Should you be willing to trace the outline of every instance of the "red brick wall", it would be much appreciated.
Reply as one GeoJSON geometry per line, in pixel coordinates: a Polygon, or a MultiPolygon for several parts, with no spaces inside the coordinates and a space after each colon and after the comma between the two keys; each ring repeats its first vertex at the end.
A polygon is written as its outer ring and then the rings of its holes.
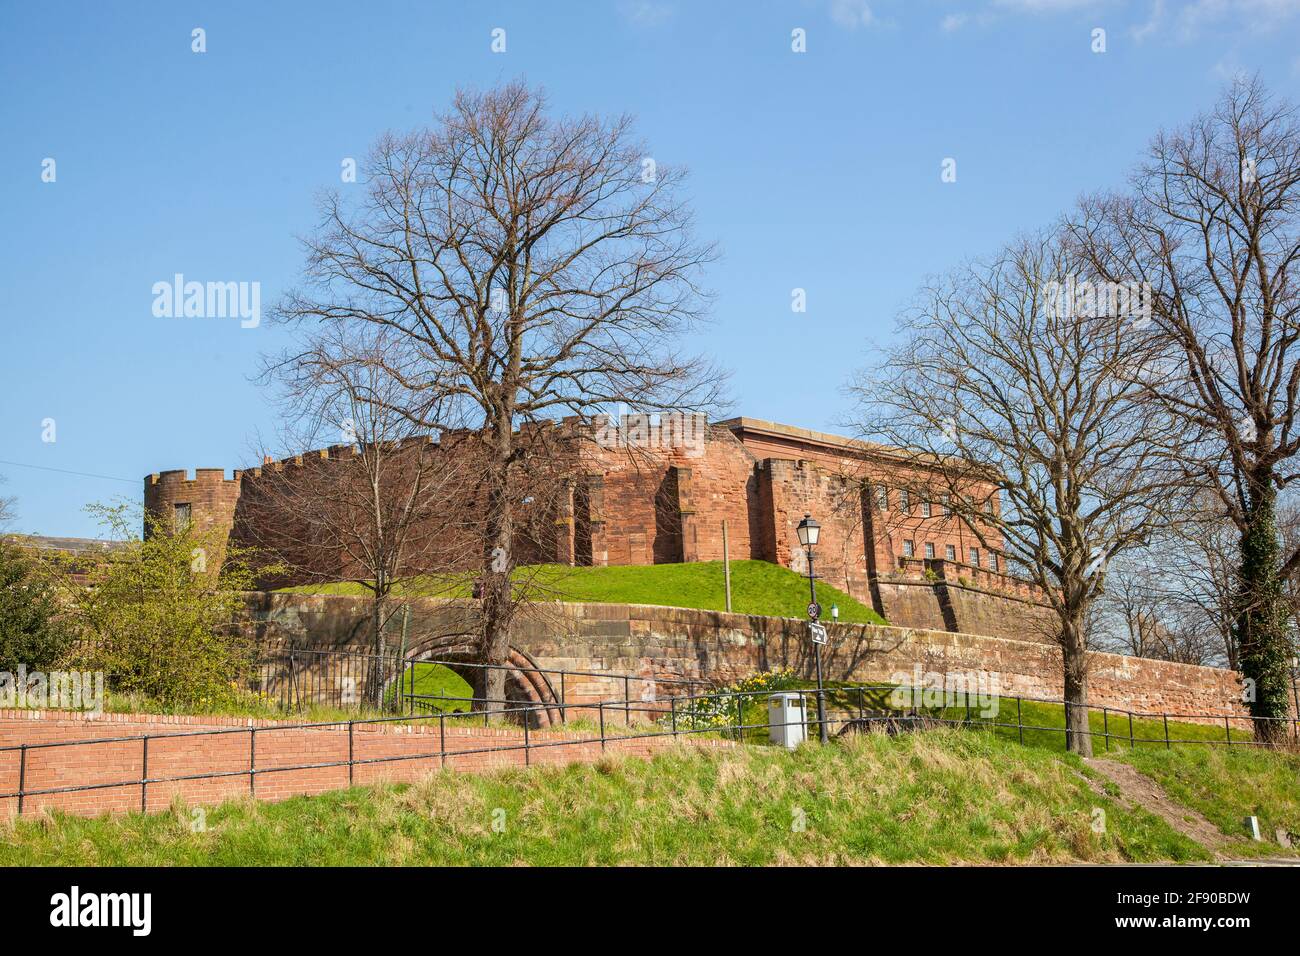
{"type": "MultiPolygon", "coordinates": [[[[166,810],[177,796],[190,804],[210,804],[251,794],[272,801],[349,787],[349,737],[346,726],[304,729],[277,721],[108,714],[95,718],[71,713],[0,710],[0,747],[27,743],[25,790],[121,783],[96,789],[25,797],[24,814],[52,808],[85,816],[141,810],[142,790],[139,781],[145,752],[141,740],[42,748],[37,744],[159,734],[148,742],[148,775],[151,779],[203,774],[230,774],[214,778],[149,784],[143,798],[148,811],[166,810]],[[257,770],[324,764],[345,764],[257,774],[250,789],[250,728],[255,727],[257,770]],[[195,730],[231,730],[213,735],[184,735],[195,730]]],[[[522,730],[447,726],[442,737],[436,720],[419,727],[371,724],[354,726],[352,781],[356,784],[416,781],[443,768],[473,772],[526,765],[522,730]],[[381,757],[411,758],[389,762],[363,763],[381,757]],[[508,746],[521,748],[496,752],[473,752],[508,746]]],[[[529,766],[598,761],[602,754],[647,757],[680,744],[684,738],[654,737],[635,739],[608,737],[604,746],[589,732],[533,731],[529,744],[560,744],[529,749],[529,766]]],[[[0,751],[0,793],[19,790],[20,751],[0,751]]],[[[0,799],[0,816],[17,813],[17,797],[0,799]]],[[[727,747],[726,741],[693,740],[690,746],[727,747]]]]}

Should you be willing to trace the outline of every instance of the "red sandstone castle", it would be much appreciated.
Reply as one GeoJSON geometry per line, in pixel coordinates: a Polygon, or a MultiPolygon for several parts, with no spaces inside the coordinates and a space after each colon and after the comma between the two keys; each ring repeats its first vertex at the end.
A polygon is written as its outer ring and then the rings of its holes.
{"type": "MultiPolygon", "coordinates": [[[[818,577],[870,605],[894,625],[1032,639],[1041,637],[1042,596],[1008,572],[999,547],[987,548],[962,522],[949,514],[943,496],[924,493],[924,475],[884,446],[745,417],[709,424],[693,417],[624,416],[575,452],[562,493],[548,500],[543,533],[531,537],[524,563],[543,561],[582,565],[622,565],[722,560],[725,522],[730,557],[768,560],[805,573],[806,561],[794,528],[806,512],[820,521],[823,529],[816,556],[818,577]],[[648,449],[648,454],[628,455],[630,447],[648,449]]],[[[225,476],[224,469],[172,470],[145,478],[144,506],[158,516],[236,535],[258,517],[253,502],[265,468],[274,468],[280,478],[319,460],[353,455],[348,445],[225,476]]],[[[992,488],[971,489],[991,510],[999,507],[992,488]]],[[[985,532],[986,543],[1001,540],[985,532]]]]}

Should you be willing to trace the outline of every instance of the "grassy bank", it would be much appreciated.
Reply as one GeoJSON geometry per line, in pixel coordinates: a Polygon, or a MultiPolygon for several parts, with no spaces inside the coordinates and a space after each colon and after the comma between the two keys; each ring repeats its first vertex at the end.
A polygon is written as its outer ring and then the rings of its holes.
{"type": "MultiPolygon", "coordinates": [[[[834,733],[844,722],[862,712],[891,710],[904,713],[912,711],[945,721],[973,723],[1004,739],[1062,752],[1067,750],[1065,712],[1063,704],[999,697],[982,700],[972,693],[969,708],[959,694],[956,706],[944,706],[941,701],[930,706],[924,690],[915,708],[909,691],[903,691],[903,700],[896,698],[894,687],[864,687],[843,682],[825,683],[828,714],[834,733]]],[[[1229,732],[1222,723],[1197,723],[1136,716],[1094,708],[1088,713],[1095,753],[1100,756],[1138,750],[1166,750],[1166,732],[1172,749],[1204,750],[1208,744],[1226,744],[1229,732]]],[[[746,740],[759,743],[767,739],[767,691],[745,698],[744,719],[746,740]]],[[[771,689],[816,689],[812,680],[784,680],[771,689]]],[[[1251,749],[1234,744],[1254,740],[1251,732],[1234,728],[1229,733],[1235,749],[1251,749]]],[[[735,704],[733,700],[725,710],[721,726],[734,726],[735,704]]],[[[810,720],[815,716],[813,697],[807,697],[810,720]]]]}
{"type": "Polygon", "coordinates": [[[1175,752],[1139,749],[1122,758],[1159,784],[1174,800],[1196,810],[1226,833],[1241,834],[1247,832],[1244,821],[1247,816],[1257,816],[1266,843],[1255,845],[1260,851],[1277,852],[1276,829],[1288,831],[1293,844],[1300,848],[1300,754],[1264,751],[1253,747],[1187,747],[1175,752]]]}
{"type": "MultiPolygon", "coordinates": [[[[724,576],[722,561],[632,566],[574,567],[559,565],[539,565],[518,569],[516,579],[532,597],[542,600],[660,605],[720,611],[726,608],[724,576]]],[[[731,561],[733,612],[745,614],[804,618],[808,599],[808,580],[786,568],[763,560],[731,561]]],[[[828,620],[831,605],[838,605],[841,623],[885,623],[875,611],[827,583],[818,582],[817,593],[828,620]]],[[[465,580],[451,577],[425,577],[399,588],[398,597],[468,597],[471,589],[465,580]]],[[[282,589],[288,592],[363,595],[369,592],[355,581],[282,589]]]]}
{"type": "Polygon", "coordinates": [[[415,786],[349,790],[276,804],[232,803],[207,811],[206,830],[191,832],[191,813],[178,805],[171,813],[95,820],[61,817],[0,825],[0,865],[178,865],[747,864],[816,864],[1200,860],[1207,851],[1144,810],[1129,811],[1093,791],[1084,776],[1091,773],[1075,758],[969,731],[942,730],[896,738],[862,735],[826,748],[807,746],[793,754],[767,747],[704,755],[685,747],[650,761],[612,760],[593,765],[476,775],[442,772],[415,786]],[[1104,833],[1093,829],[1098,806],[1106,812],[1104,833]]]}

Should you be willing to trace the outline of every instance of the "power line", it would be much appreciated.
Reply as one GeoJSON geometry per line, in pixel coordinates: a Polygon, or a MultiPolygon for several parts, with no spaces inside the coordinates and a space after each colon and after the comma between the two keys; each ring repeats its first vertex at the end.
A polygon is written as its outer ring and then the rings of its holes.
{"type": "Polygon", "coordinates": [[[136,479],[125,479],[120,477],[89,473],[38,465],[4,460],[0,460],[0,465],[7,465],[70,475],[129,483],[135,485],[141,482],[136,479]]]}

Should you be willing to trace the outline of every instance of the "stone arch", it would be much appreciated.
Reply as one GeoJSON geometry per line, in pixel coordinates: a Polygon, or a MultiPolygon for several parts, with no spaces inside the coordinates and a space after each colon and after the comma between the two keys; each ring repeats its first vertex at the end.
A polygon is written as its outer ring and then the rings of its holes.
{"type": "MultiPolygon", "coordinates": [[[[564,714],[558,692],[547,674],[541,672],[538,663],[527,653],[512,646],[507,653],[506,697],[512,706],[527,704],[537,705],[529,716],[531,727],[557,726],[563,723],[564,714]]],[[[404,661],[408,663],[433,660],[444,664],[464,678],[472,686],[475,696],[482,696],[484,668],[472,666],[477,663],[478,653],[473,644],[462,635],[440,637],[417,643],[409,650],[404,661]]],[[[511,720],[519,721],[523,715],[510,715],[511,720]]]]}

